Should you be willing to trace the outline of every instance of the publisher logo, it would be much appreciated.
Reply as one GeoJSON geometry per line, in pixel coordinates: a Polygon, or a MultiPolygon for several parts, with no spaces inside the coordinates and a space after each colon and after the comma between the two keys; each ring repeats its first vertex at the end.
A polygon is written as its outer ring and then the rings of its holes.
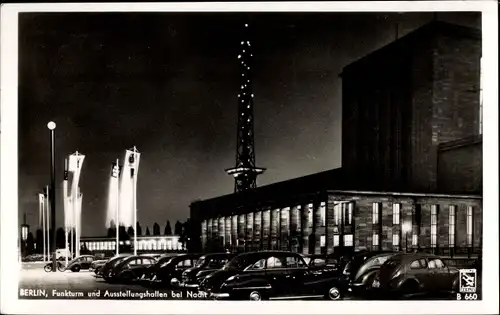
{"type": "Polygon", "coordinates": [[[476,269],[460,269],[459,272],[459,292],[462,293],[475,293],[476,291],[477,275],[476,269]]]}

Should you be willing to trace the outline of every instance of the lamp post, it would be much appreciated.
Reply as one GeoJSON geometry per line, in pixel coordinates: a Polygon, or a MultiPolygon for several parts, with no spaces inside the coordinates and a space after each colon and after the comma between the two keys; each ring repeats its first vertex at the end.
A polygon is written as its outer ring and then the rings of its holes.
{"type": "Polygon", "coordinates": [[[52,271],[55,272],[57,271],[56,255],[55,247],[56,249],[55,228],[55,203],[55,157],[55,131],[56,125],[52,120],[46,125],[50,131],[50,152],[51,150],[50,159],[50,170],[51,176],[49,195],[51,214],[51,220],[50,225],[52,228],[52,232],[51,247],[55,250],[52,254],[52,271]]]}

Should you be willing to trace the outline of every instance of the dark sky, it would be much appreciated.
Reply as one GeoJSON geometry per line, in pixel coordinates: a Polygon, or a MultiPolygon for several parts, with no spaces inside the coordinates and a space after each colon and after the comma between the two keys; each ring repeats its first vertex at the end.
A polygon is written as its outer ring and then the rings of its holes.
{"type": "MultiPolygon", "coordinates": [[[[124,156],[124,150],[135,145],[142,154],[138,180],[138,219],[144,229],[157,221],[163,229],[166,220],[185,220],[189,215],[190,201],[232,193],[235,181],[223,171],[235,165],[236,141],[237,94],[239,89],[238,54],[241,27],[248,20],[253,34],[254,103],[256,159],[257,165],[268,169],[259,179],[258,186],[338,167],[341,163],[341,80],[338,76],[344,66],[393,41],[397,36],[402,36],[435,18],[433,13],[358,14],[354,13],[255,13],[251,15],[232,13],[85,13],[46,14],[22,13],[19,22],[19,219],[26,212],[30,226],[36,227],[38,219],[37,193],[49,182],[49,133],[45,124],[52,119],[56,122],[57,172],[57,227],[62,225],[62,171],[64,156],[77,150],[86,155],[80,183],[83,196],[82,236],[104,236],[108,186],[111,162],[124,156]]],[[[480,28],[480,15],[473,13],[439,13],[437,19],[480,28]]]]}

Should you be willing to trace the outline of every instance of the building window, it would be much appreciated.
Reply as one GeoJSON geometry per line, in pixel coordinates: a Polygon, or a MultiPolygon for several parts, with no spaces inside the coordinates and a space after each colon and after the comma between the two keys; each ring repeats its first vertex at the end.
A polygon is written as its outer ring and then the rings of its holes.
{"type": "Polygon", "coordinates": [[[436,247],[437,243],[437,214],[438,210],[437,205],[431,205],[431,247],[436,247]]]}
{"type": "Polygon", "coordinates": [[[473,207],[469,206],[468,208],[467,206],[467,211],[466,216],[467,214],[466,229],[466,235],[467,245],[468,247],[472,247],[473,235],[473,207]]]}
{"type": "Polygon", "coordinates": [[[308,204],[308,208],[307,212],[308,218],[308,228],[312,228],[313,226],[313,204],[308,204]]]}
{"type": "Polygon", "coordinates": [[[393,246],[397,247],[398,245],[399,247],[399,234],[393,234],[393,246]]]}
{"type": "Polygon", "coordinates": [[[379,236],[378,232],[373,231],[375,232],[373,232],[372,245],[375,246],[379,246],[379,236]]]}
{"type": "Polygon", "coordinates": [[[354,205],[352,202],[347,204],[347,217],[345,223],[345,224],[350,225],[352,224],[352,220],[354,205]]]}
{"type": "Polygon", "coordinates": [[[414,234],[412,236],[412,245],[415,247],[419,246],[418,245],[418,235],[414,234]]]}
{"type": "Polygon", "coordinates": [[[348,234],[344,235],[344,246],[347,247],[352,247],[353,245],[353,235],[351,234],[348,234]]]}
{"type": "Polygon", "coordinates": [[[320,207],[320,226],[322,226],[322,227],[326,225],[326,204],[325,202],[321,202],[320,207]]]}
{"type": "Polygon", "coordinates": [[[334,225],[340,225],[341,211],[341,204],[336,204],[334,207],[334,225]]]}
{"type": "Polygon", "coordinates": [[[393,225],[399,225],[400,221],[400,204],[393,204],[393,225]]]}
{"type": "Polygon", "coordinates": [[[334,247],[338,247],[340,245],[339,236],[340,235],[334,235],[333,238],[333,245],[334,247]]]}
{"type": "Polygon", "coordinates": [[[455,240],[456,222],[456,206],[452,205],[450,205],[449,208],[449,247],[455,247],[455,240]]]}
{"type": "Polygon", "coordinates": [[[372,224],[375,225],[379,224],[379,218],[380,204],[378,203],[373,203],[372,208],[372,224]]]}
{"type": "Polygon", "coordinates": [[[325,235],[321,235],[320,238],[320,247],[325,247],[326,245],[326,237],[325,235]]]}

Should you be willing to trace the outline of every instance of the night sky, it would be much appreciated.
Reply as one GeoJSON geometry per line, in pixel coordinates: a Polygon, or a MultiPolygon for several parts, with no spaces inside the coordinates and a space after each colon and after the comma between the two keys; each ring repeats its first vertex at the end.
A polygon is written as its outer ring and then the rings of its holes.
{"type": "MultiPolygon", "coordinates": [[[[258,185],[264,185],[341,166],[341,73],[344,66],[385,45],[435,18],[433,13],[356,14],[352,13],[255,13],[250,15],[237,13],[80,13],[48,14],[22,13],[19,22],[19,220],[26,213],[32,232],[38,223],[38,194],[50,180],[49,167],[50,163],[48,121],[56,121],[57,201],[57,227],[63,223],[62,186],[64,157],[77,150],[86,155],[80,182],[83,195],[82,236],[105,236],[105,220],[111,163],[118,158],[122,160],[126,149],[135,145],[142,154],[138,177],[138,219],[143,229],[157,221],[163,230],[166,221],[185,220],[189,215],[189,204],[196,199],[204,199],[234,192],[234,180],[223,171],[235,165],[237,110],[237,94],[239,89],[238,56],[241,28],[248,22],[252,31],[254,89],[255,145],[257,166],[268,168],[258,179],[258,185]]],[[[473,13],[439,13],[437,19],[480,28],[480,15],[473,13]]]]}

